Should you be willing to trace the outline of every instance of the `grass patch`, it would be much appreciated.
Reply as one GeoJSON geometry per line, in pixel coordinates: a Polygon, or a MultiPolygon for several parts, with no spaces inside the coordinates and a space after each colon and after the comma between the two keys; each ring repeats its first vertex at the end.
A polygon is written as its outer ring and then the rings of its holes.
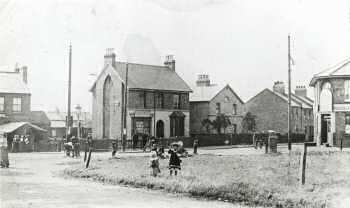
{"type": "Polygon", "coordinates": [[[248,155],[226,156],[201,155],[183,159],[181,175],[170,178],[167,167],[168,160],[160,160],[161,174],[155,178],[150,175],[150,170],[148,166],[149,157],[129,157],[124,159],[92,161],[91,168],[86,169],[78,165],[73,165],[63,171],[67,175],[80,178],[87,178],[106,183],[117,184],[161,190],[172,193],[183,193],[195,197],[202,197],[217,200],[223,200],[253,206],[284,207],[304,207],[319,208],[326,207],[333,197],[340,195],[336,190],[340,188],[350,189],[350,183],[349,177],[350,173],[349,163],[350,159],[350,154],[346,152],[309,152],[307,166],[306,185],[301,189],[298,182],[300,153],[295,152],[290,155],[286,154],[270,155],[248,155]]]}

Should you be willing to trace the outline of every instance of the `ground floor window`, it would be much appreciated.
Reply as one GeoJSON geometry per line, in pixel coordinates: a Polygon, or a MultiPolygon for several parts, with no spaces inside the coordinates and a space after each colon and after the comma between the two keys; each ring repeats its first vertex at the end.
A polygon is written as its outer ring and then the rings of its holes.
{"type": "Polygon", "coordinates": [[[184,136],[184,125],[185,115],[181,112],[173,112],[170,116],[170,135],[171,137],[178,136],[184,136]]]}
{"type": "Polygon", "coordinates": [[[134,117],[136,118],[132,118],[133,127],[132,129],[135,135],[136,134],[145,134],[150,135],[151,118],[149,117],[144,117],[146,118],[140,117],[134,117]]]}

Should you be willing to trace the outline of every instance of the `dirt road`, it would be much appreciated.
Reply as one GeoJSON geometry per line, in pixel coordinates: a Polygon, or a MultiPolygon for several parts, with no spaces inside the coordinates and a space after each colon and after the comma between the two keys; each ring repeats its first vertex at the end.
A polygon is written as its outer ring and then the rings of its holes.
{"type": "Polygon", "coordinates": [[[220,208],[233,207],[237,207],[231,204],[222,202],[199,200],[182,196],[178,196],[155,191],[108,185],[83,180],[69,179],[62,178],[55,173],[64,168],[67,162],[80,162],[80,159],[65,158],[62,153],[20,153],[16,154],[10,154],[11,164],[10,169],[0,169],[0,194],[1,208],[12,208],[29,207],[42,208],[57,207],[82,208],[89,207],[93,208],[98,207],[106,208],[111,207],[150,207],[154,208],[159,207],[172,207],[176,208],[189,207],[216,207],[220,208]]]}

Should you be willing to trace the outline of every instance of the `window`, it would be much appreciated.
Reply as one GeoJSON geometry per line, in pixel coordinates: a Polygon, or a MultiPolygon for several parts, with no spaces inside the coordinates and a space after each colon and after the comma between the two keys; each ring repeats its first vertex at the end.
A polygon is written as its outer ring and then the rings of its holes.
{"type": "Polygon", "coordinates": [[[220,114],[221,112],[221,104],[220,103],[216,103],[216,114],[220,114]]]}
{"type": "Polygon", "coordinates": [[[180,136],[184,136],[184,117],[171,117],[170,120],[170,136],[173,137],[180,136]]]}
{"type": "Polygon", "coordinates": [[[344,100],[346,101],[350,101],[350,80],[345,80],[344,83],[344,100]]]}
{"type": "Polygon", "coordinates": [[[176,109],[180,109],[180,96],[178,94],[174,94],[173,97],[173,108],[176,109]]]}
{"type": "Polygon", "coordinates": [[[52,136],[55,137],[57,136],[56,131],[56,129],[52,129],[52,136]]]}
{"type": "Polygon", "coordinates": [[[224,102],[229,102],[230,100],[231,99],[227,96],[226,95],[224,99],[226,101],[224,102]]]}
{"type": "Polygon", "coordinates": [[[163,93],[160,93],[156,94],[156,107],[159,108],[163,108],[164,106],[164,98],[163,93]]]}
{"type": "Polygon", "coordinates": [[[13,98],[13,103],[12,110],[15,112],[21,112],[22,103],[22,99],[20,98],[13,98]]]}
{"type": "Polygon", "coordinates": [[[233,115],[237,115],[237,104],[233,104],[233,115]]]}
{"type": "Polygon", "coordinates": [[[4,110],[5,101],[4,97],[0,97],[0,112],[3,112],[4,110]]]}

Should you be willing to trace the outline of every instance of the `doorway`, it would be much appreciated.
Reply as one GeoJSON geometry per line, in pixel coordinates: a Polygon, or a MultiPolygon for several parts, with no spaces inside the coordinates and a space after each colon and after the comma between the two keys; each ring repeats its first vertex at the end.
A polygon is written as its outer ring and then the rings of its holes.
{"type": "Polygon", "coordinates": [[[156,137],[159,138],[163,138],[164,136],[164,122],[162,120],[158,120],[160,121],[157,121],[156,126],[156,137]]]}
{"type": "Polygon", "coordinates": [[[331,130],[331,121],[330,114],[323,114],[321,117],[321,145],[328,142],[330,138],[331,130]]]}

